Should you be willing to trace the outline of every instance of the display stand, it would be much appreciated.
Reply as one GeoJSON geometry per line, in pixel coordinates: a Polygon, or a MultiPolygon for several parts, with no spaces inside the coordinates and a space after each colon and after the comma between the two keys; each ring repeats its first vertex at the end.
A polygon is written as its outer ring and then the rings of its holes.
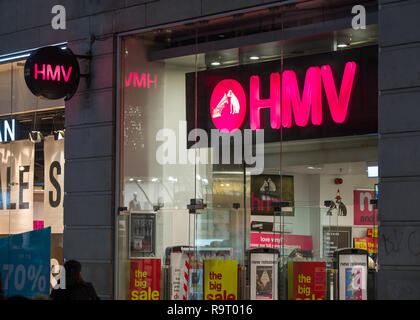
{"type": "Polygon", "coordinates": [[[368,252],[365,250],[353,248],[339,249],[335,253],[335,258],[337,265],[338,275],[337,279],[338,283],[338,300],[367,300],[367,287],[368,265],[368,252]]]}

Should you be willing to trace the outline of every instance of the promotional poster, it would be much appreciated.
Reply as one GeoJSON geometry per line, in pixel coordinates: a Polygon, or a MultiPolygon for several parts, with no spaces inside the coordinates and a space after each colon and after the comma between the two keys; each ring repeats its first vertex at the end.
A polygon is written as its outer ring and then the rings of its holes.
{"type": "Polygon", "coordinates": [[[363,254],[341,254],[338,256],[339,278],[339,300],[367,300],[367,272],[368,264],[367,255],[363,254]]]}
{"type": "Polygon", "coordinates": [[[354,200],[354,225],[369,225],[373,226],[377,225],[377,216],[378,210],[374,208],[374,205],[370,203],[370,199],[371,200],[375,199],[375,190],[353,190],[354,200]]]}
{"type": "Polygon", "coordinates": [[[187,300],[188,290],[188,285],[190,266],[190,255],[186,253],[180,252],[171,252],[170,257],[170,269],[171,275],[170,300],[187,300]]]}
{"type": "Polygon", "coordinates": [[[276,285],[278,281],[278,254],[268,253],[252,253],[250,256],[250,300],[277,300],[277,287],[276,285]]]}
{"type": "Polygon", "coordinates": [[[33,225],[34,201],[33,197],[34,181],[34,144],[28,140],[19,140],[12,143],[6,143],[0,145],[1,168],[0,173],[0,234],[13,234],[27,232],[33,230],[33,225]]]}
{"type": "MultiPolygon", "coordinates": [[[[281,201],[294,202],[294,176],[269,175],[266,174],[262,175],[251,175],[251,215],[274,215],[274,203],[281,201]]],[[[284,216],[293,216],[294,214],[293,208],[284,207],[281,212],[284,216]]]]}
{"type": "Polygon", "coordinates": [[[213,250],[210,248],[203,248],[197,251],[193,250],[187,253],[189,258],[188,279],[187,300],[204,300],[204,290],[205,290],[203,281],[204,275],[204,262],[208,260],[215,261],[222,261],[230,256],[231,253],[229,249],[225,250],[213,250]]]}
{"type": "Polygon", "coordinates": [[[51,227],[46,228],[0,238],[0,268],[3,281],[3,289],[6,296],[24,296],[30,298],[37,294],[50,295],[50,269],[51,247],[51,227]]]}
{"type": "Polygon", "coordinates": [[[134,259],[130,261],[130,291],[129,300],[161,300],[161,259],[134,259]]]}
{"type": "Polygon", "coordinates": [[[130,213],[130,258],[147,257],[151,257],[155,256],[155,240],[156,218],[155,213],[130,213]]]}
{"type": "Polygon", "coordinates": [[[326,300],[326,262],[311,262],[289,261],[288,264],[289,281],[288,294],[289,300],[326,300]]]}
{"type": "Polygon", "coordinates": [[[312,236],[302,235],[281,234],[277,233],[270,233],[266,232],[262,233],[258,232],[250,232],[250,248],[266,248],[283,249],[287,251],[291,251],[297,248],[306,251],[312,251],[313,247],[312,240],[312,236]]]}
{"type": "Polygon", "coordinates": [[[64,139],[55,140],[53,136],[47,136],[44,141],[44,179],[45,183],[44,198],[44,217],[45,225],[52,227],[52,233],[63,233],[64,226],[63,221],[64,184],[64,139]]]}
{"type": "Polygon", "coordinates": [[[204,300],[237,300],[238,288],[238,265],[236,260],[204,260],[204,267],[203,271],[204,275],[204,300]]]}

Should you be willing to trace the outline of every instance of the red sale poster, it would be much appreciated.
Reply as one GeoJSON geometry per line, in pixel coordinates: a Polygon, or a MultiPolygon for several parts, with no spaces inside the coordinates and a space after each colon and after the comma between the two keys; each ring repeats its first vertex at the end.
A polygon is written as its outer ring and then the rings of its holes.
{"type": "Polygon", "coordinates": [[[160,300],[161,294],[161,259],[132,259],[130,265],[130,300],[160,300]]]}
{"type": "Polygon", "coordinates": [[[288,263],[289,281],[288,296],[289,300],[326,300],[326,262],[301,262],[291,261],[288,263]]]}
{"type": "Polygon", "coordinates": [[[375,199],[375,192],[370,190],[354,190],[354,225],[377,225],[377,211],[371,203],[370,205],[370,200],[375,199]]]}

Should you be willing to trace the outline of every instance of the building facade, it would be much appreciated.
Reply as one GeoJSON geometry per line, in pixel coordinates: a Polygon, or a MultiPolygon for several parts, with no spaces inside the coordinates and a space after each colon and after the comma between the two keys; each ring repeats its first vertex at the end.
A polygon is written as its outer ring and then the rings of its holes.
{"type": "MultiPolygon", "coordinates": [[[[348,209],[348,217],[354,218],[354,208],[349,206],[353,192],[379,185],[376,299],[419,299],[419,225],[414,198],[420,188],[417,169],[420,125],[415,110],[420,87],[418,55],[420,39],[416,14],[420,8],[420,1],[335,1],[333,5],[320,1],[280,1],[246,0],[241,1],[195,0],[173,0],[61,1],[66,10],[66,30],[54,30],[51,26],[53,1],[0,1],[0,59],[15,53],[63,43],[77,55],[90,55],[90,59],[80,59],[81,73],[90,77],[80,79],[78,90],[71,99],[58,104],[64,106],[65,130],[64,205],[62,241],[63,259],[76,259],[82,263],[83,277],[93,283],[102,299],[128,299],[132,234],[130,234],[132,212],[156,214],[155,254],[164,261],[167,248],[182,245],[197,245],[198,241],[224,241],[226,237],[200,225],[226,227],[233,258],[241,264],[252,241],[251,222],[268,223],[263,219],[252,220],[251,207],[267,197],[254,201],[250,192],[252,183],[244,165],[202,165],[194,159],[187,167],[158,165],[156,131],[165,127],[179,133],[179,121],[185,121],[185,130],[211,129],[200,105],[209,98],[197,85],[205,85],[212,79],[236,79],[247,90],[251,75],[268,75],[276,62],[284,86],[284,70],[294,67],[300,80],[311,66],[326,65],[329,60],[337,77],[344,80],[344,63],[360,59],[358,105],[372,107],[368,120],[355,120],[353,127],[305,132],[297,130],[270,134],[272,144],[265,151],[264,166],[275,170],[259,173],[268,179],[275,172],[280,178],[280,185],[287,184],[287,176],[293,176],[294,196],[290,199],[281,193],[282,200],[291,200],[294,217],[304,219],[294,224],[290,234],[311,235],[313,258],[325,258],[322,226],[328,225],[324,201],[335,199],[337,185],[327,186],[334,177],[344,180],[341,194],[348,209]],[[366,9],[366,28],[361,36],[352,27],[352,7],[362,4],[366,9]],[[374,181],[360,174],[367,162],[376,163],[380,173],[374,181]],[[243,61],[260,55],[253,55],[255,47],[268,58],[265,62],[243,61]],[[324,170],[331,170],[329,176],[315,175],[301,169],[316,170],[321,163],[324,170]],[[203,199],[207,207],[189,207],[191,199],[203,199]],[[231,220],[216,219],[217,210],[227,210],[231,220]],[[318,146],[303,143],[311,138],[317,139],[318,146]],[[157,187],[152,183],[164,180],[172,183],[157,187]],[[174,185],[183,177],[188,181],[179,188],[174,185]],[[344,183],[358,179],[347,192],[344,183]],[[208,210],[198,219],[194,210],[208,210]],[[309,162],[301,161],[312,150],[309,162]],[[204,190],[208,183],[212,185],[211,193],[204,190]],[[237,172],[228,178],[222,175],[232,171],[237,172]],[[161,221],[158,214],[169,211],[161,221]],[[228,183],[228,192],[219,190],[228,183]]],[[[278,124],[266,114],[260,121],[264,127],[290,128],[283,122],[278,124]]],[[[272,214],[274,222],[284,228],[288,226],[285,216],[272,214]]],[[[355,236],[358,231],[353,222],[346,223],[328,223],[335,228],[351,226],[355,236]]],[[[183,150],[187,156],[193,149],[189,143],[183,150]]],[[[262,89],[261,97],[270,95],[269,89],[262,89]]],[[[366,112],[353,107],[355,114],[366,112]]],[[[251,119],[248,127],[259,124],[251,119]]],[[[278,288],[278,299],[284,288],[278,288]]]]}

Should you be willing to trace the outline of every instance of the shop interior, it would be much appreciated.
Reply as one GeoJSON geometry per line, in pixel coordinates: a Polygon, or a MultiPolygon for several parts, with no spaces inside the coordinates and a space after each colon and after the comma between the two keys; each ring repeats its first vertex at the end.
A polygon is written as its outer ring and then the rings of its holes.
{"type": "MultiPolygon", "coordinates": [[[[275,61],[280,67],[286,59],[373,46],[377,44],[377,26],[373,25],[360,32],[349,29],[303,38],[269,41],[270,37],[253,37],[254,23],[229,32],[225,29],[205,27],[203,32],[197,28],[182,27],[178,30],[162,30],[146,34],[129,36],[122,40],[120,84],[124,87],[120,98],[122,126],[120,137],[121,162],[120,167],[120,202],[125,210],[117,216],[118,229],[118,299],[129,299],[130,264],[133,260],[149,257],[162,259],[163,270],[170,270],[170,256],[173,248],[215,259],[226,257],[236,260],[244,271],[241,282],[242,298],[249,298],[249,253],[254,248],[273,248],[279,252],[278,262],[281,267],[289,261],[325,261],[329,269],[334,268],[334,250],[342,248],[365,248],[369,253],[369,268],[375,269],[377,246],[373,235],[377,230],[375,201],[378,182],[378,144],[377,127],[373,126],[369,133],[298,139],[281,139],[263,143],[264,169],[259,175],[252,175],[246,164],[212,164],[211,160],[215,152],[214,148],[194,147],[187,140],[188,134],[194,135],[194,130],[188,131],[188,95],[195,90],[187,85],[186,77],[207,70],[222,70],[226,68],[275,61]],[[154,214],[155,231],[136,240],[133,229],[135,214],[154,214]],[[135,87],[133,78],[143,79],[140,70],[158,83],[135,87]],[[279,212],[274,205],[261,214],[271,197],[283,203],[279,212]],[[254,193],[265,189],[273,193],[267,198],[256,198],[254,193]],[[368,216],[360,217],[360,211],[368,212],[368,216]]],[[[208,107],[200,105],[200,96],[196,97],[196,120],[207,117],[208,107]]],[[[164,297],[171,300],[170,271],[166,271],[163,282],[164,297]]],[[[189,299],[204,299],[201,291],[196,287],[189,287],[189,299]]],[[[270,30],[268,34],[283,38],[277,30],[270,30]]],[[[328,299],[334,299],[333,289],[328,289],[328,299]]],[[[282,296],[280,288],[278,297],[287,299],[287,293],[282,296]]],[[[287,135],[287,127],[282,131],[287,135]]]]}

